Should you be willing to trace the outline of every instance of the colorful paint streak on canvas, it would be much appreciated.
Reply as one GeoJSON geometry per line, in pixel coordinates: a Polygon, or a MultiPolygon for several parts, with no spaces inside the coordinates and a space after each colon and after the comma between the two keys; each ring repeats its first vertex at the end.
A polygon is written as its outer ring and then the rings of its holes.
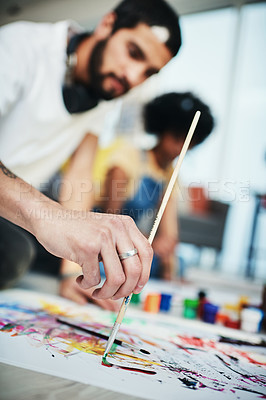
{"type": "Polygon", "coordinates": [[[196,337],[193,331],[190,336],[179,330],[169,332],[169,337],[161,338],[153,337],[154,325],[150,334],[129,328],[122,328],[118,337],[123,341],[136,347],[148,350],[151,355],[145,355],[137,350],[115,345],[103,364],[102,357],[106,344],[105,340],[78,330],[61,323],[56,320],[59,315],[81,321],[81,326],[97,332],[109,334],[111,328],[102,323],[100,317],[98,322],[93,315],[74,306],[63,306],[56,303],[35,299],[36,307],[27,305],[20,301],[8,301],[0,303],[0,344],[2,335],[8,335],[10,346],[19,338],[23,339],[22,346],[34,348],[44,348],[49,352],[51,360],[56,357],[61,357],[66,364],[69,359],[79,359],[80,355],[86,356],[88,361],[97,360],[97,366],[99,374],[106,372],[111,376],[115,374],[119,377],[123,372],[123,380],[141,379],[142,393],[147,393],[147,398],[155,398],[150,389],[152,385],[159,384],[164,387],[165,393],[175,393],[177,399],[180,390],[187,390],[187,398],[196,398],[203,393],[205,398],[213,399],[214,394],[224,398],[237,399],[266,398],[266,350],[220,343],[216,340],[204,337],[196,337]]]}

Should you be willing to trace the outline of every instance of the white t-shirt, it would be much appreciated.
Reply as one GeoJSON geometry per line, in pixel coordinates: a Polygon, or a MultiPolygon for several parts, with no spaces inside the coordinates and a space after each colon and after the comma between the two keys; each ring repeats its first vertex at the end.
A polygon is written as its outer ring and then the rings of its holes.
{"type": "Polygon", "coordinates": [[[114,101],[108,102],[102,102],[96,108],[80,114],[69,114],[64,105],[62,94],[62,85],[64,80],[66,65],[66,48],[69,27],[78,28],[73,22],[63,21],[54,24],[44,23],[19,22],[4,26],[0,30],[0,159],[10,170],[29,183],[38,188],[50,178],[73,152],[81,141],[85,134],[89,132],[98,135],[102,129],[103,117],[113,105],[114,101]]]}

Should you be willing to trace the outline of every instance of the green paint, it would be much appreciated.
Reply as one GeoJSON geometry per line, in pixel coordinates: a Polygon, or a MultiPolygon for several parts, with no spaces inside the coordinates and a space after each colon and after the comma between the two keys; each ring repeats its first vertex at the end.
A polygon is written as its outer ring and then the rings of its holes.
{"type": "Polygon", "coordinates": [[[134,292],[131,299],[131,303],[136,304],[140,304],[141,300],[140,298],[140,294],[134,294],[134,292]]]}
{"type": "Polygon", "coordinates": [[[197,311],[199,303],[198,299],[184,299],[184,305],[183,316],[186,318],[191,319],[195,319],[197,316],[197,311]]]}
{"type": "MultiPolygon", "coordinates": [[[[127,316],[123,318],[123,325],[130,325],[134,323],[136,323],[136,317],[127,317],[127,316]]],[[[109,319],[108,321],[112,326],[115,322],[117,317],[117,314],[112,314],[109,319]]],[[[147,321],[146,321],[143,319],[138,318],[137,320],[140,325],[147,325],[147,321]]]]}
{"type": "Polygon", "coordinates": [[[113,365],[109,363],[106,359],[107,355],[105,356],[103,356],[102,360],[102,364],[105,366],[111,367],[113,365]]]}
{"type": "Polygon", "coordinates": [[[5,325],[0,329],[0,331],[7,331],[11,330],[17,326],[17,324],[13,324],[9,323],[5,325]]]}
{"type": "MultiPolygon", "coordinates": [[[[18,328],[17,332],[14,333],[14,335],[22,336],[25,335],[29,335],[36,332],[34,331],[36,330],[32,331],[33,330],[24,332],[24,328],[20,325],[16,323],[9,323],[0,328],[0,331],[5,332],[12,332],[12,330],[18,328]]],[[[29,327],[33,326],[33,324],[29,326],[29,327]]]]}
{"type": "Polygon", "coordinates": [[[106,354],[106,355],[102,357],[102,364],[106,366],[111,366],[113,365],[109,363],[106,358],[107,358],[107,357],[109,353],[111,354],[115,353],[118,345],[114,343],[113,342],[112,348],[111,346],[110,352],[106,354]]]}

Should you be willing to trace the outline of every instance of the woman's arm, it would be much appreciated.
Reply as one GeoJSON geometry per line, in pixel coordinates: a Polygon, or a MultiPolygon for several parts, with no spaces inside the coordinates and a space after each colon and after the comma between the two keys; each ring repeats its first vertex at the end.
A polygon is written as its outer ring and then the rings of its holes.
{"type": "Polygon", "coordinates": [[[106,176],[105,187],[105,197],[106,199],[103,204],[104,211],[108,213],[120,214],[124,204],[128,197],[127,192],[128,183],[128,179],[127,175],[124,170],[120,167],[113,166],[108,172],[106,176]]]}
{"type": "Polygon", "coordinates": [[[90,210],[93,204],[92,175],[92,171],[98,142],[98,138],[92,134],[87,134],[72,156],[66,171],[63,176],[59,197],[59,201],[66,209],[85,210],[90,210]]]}
{"type": "Polygon", "coordinates": [[[174,192],[170,197],[162,218],[159,229],[158,233],[155,238],[153,242],[153,248],[155,253],[159,256],[162,267],[161,275],[163,279],[167,279],[169,280],[173,278],[175,273],[175,255],[174,251],[178,241],[178,217],[177,213],[178,209],[177,205],[178,199],[174,192]]]}
{"type": "MultiPolygon", "coordinates": [[[[68,209],[83,210],[91,210],[93,203],[92,176],[92,171],[98,140],[96,136],[91,134],[87,134],[71,158],[70,162],[62,180],[59,200],[62,205],[68,209]]],[[[81,304],[86,304],[88,300],[92,300],[92,294],[93,290],[83,290],[76,282],[76,278],[81,274],[81,266],[66,259],[62,259],[60,269],[60,275],[59,294],[64,297],[81,304]]],[[[115,311],[119,308],[119,304],[110,299],[102,300],[93,300],[103,308],[115,311]]]]}

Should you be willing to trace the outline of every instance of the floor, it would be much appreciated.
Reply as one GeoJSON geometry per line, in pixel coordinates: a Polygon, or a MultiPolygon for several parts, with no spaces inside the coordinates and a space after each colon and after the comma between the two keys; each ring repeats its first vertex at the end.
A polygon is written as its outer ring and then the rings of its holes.
{"type": "Polygon", "coordinates": [[[81,400],[136,400],[140,397],[134,397],[89,385],[82,384],[53,376],[31,371],[24,369],[0,363],[0,374],[1,400],[70,400],[74,399],[81,400]]]}

